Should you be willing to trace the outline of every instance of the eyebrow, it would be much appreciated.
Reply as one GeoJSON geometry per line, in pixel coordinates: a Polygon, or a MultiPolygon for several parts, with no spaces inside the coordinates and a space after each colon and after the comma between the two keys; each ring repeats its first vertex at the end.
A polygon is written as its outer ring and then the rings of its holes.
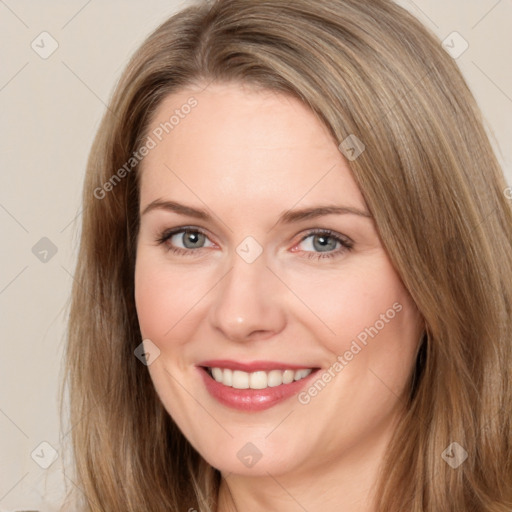
{"type": "MultiPolygon", "coordinates": [[[[373,218],[371,214],[365,210],[360,209],[348,206],[319,206],[315,207],[294,210],[290,210],[283,212],[275,225],[284,224],[289,224],[324,216],[349,214],[371,219],[373,218]]],[[[157,199],[146,206],[140,215],[142,216],[154,210],[160,209],[206,221],[212,220],[212,217],[206,210],[198,209],[173,201],[166,201],[161,199],[157,199]]]]}

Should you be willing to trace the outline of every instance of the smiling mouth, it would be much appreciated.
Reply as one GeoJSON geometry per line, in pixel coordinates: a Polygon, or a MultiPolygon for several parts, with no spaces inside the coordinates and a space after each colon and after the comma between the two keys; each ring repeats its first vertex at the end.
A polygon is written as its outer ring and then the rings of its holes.
{"type": "Polygon", "coordinates": [[[258,390],[290,384],[303,379],[308,376],[316,369],[312,368],[307,368],[295,370],[289,369],[282,370],[276,369],[268,371],[262,371],[248,372],[226,368],[214,367],[203,367],[210,377],[224,386],[236,389],[258,389],[258,390]]]}

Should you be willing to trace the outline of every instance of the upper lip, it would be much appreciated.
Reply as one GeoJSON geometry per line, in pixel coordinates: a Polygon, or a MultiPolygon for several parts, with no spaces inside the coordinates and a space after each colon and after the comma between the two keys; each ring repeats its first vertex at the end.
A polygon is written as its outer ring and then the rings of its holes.
{"type": "Polygon", "coordinates": [[[249,373],[258,371],[284,370],[289,369],[294,370],[314,368],[316,367],[307,364],[303,365],[292,364],[272,361],[262,361],[242,362],[230,360],[207,360],[198,364],[198,366],[212,368],[222,368],[243,371],[249,373]]]}

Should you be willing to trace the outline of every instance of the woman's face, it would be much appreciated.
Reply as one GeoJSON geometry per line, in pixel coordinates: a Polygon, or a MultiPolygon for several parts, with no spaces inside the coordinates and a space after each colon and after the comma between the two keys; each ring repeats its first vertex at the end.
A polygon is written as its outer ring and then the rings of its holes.
{"type": "Polygon", "coordinates": [[[344,157],[322,123],[299,100],[273,92],[256,90],[234,84],[215,84],[202,91],[190,88],[170,96],[161,104],[148,131],[148,153],[142,163],[140,186],[140,224],[135,275],[137,312],[146,351],[150,354],[148,369],[161,402],[193,446],[211,465],[225,472],[253,475],[297,473],[343,460],[368,460],[387,443],[407,390],[421,331],[419,315],[383,248],[374,223],[344,157]]]}

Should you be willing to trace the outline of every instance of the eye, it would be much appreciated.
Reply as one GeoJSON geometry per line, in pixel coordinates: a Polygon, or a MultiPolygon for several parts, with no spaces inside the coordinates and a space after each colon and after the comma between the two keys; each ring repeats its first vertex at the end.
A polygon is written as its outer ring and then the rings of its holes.
{"type": "Polygon", "coordinates": [[[164,232],[157,240],[157,244],[166,244],[168,250],[181,254],[189,254],[195,250],[211,247],[214,245],[209,239],[205,233],[195,228],[176,228],[176,229],[164,232]]]}
{"type": "Polygon", "coordinates": [[[335,250],[341,245],[340,241],[332,236],[327,234],[314,234],[308,236],[301,242],[303,245],[303,250],[309,251],[313,250],[319,252],[327,252],[335,250]]]}
{"type": "Polygon", "coordinates": [[[337,256],[352,249],[354,244],[351,240],[344,236],[328,230],[317,230],[308,233],[294,248],[294,252],[301,251],[309,253],[307,257],[312,258],[321,258],[337,256]]]}
{"type": "MultiPolygon", "coordinates": [[[[349,238],[329,230],[317,230],[308,232],[292,250],[292,252],[302,252],[306,253],[308,258],[314,258],[318,259],[337,256],[352,249],[354,244],[349,238]]],[[[208,237],[207,234],[198,228],[188,227],[181,227],[163,232],[155,241],[160,245],[165,245],[167,250],[179,255],[198,255],[202,249],[216,246],[208,237]]]]}
{"type": "Polygon", "coordinates": [[[195,249],[204,247],[208,239],[205,234],[195,231],[189,230],[185,230],[172,235],[169,239],[172,245],[182,248],[187,249],[195,249]]]}

